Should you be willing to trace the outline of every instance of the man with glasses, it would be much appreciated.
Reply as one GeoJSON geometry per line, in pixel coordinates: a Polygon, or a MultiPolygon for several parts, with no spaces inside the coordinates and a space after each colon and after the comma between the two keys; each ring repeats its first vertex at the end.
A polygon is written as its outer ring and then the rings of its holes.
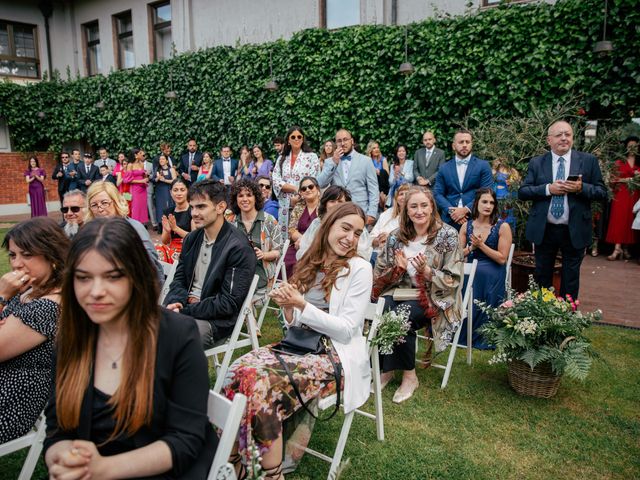
{"type": "Polygon", "coordinates": [[[65,193],[63,197],[61,211],[63,215],[63,221],[60,225],[63,229],[66,235],[71,239],[76,235],[79,229],[83,225],[86,212],[86,194],[76,188],[65,193]]]}
{"type": "Polygon", "coordinates": [[[335,140],[337,147],[334,151],[332,159],[325,161],[323,170],[318,177],[318,183],[322,189],[330,185],[336,185],[347,189],[351,195],[352,201],[361,207],[367,216],[367,225],[372,225],[375,221],[377,216],[379,191],[376,171],[371,158],[357,152],[354,148],[354,140],[350,132],[343,128],[336,133],[335,140]]]}
{"type": "Polygon", "coordinates": [[[279,203],[273,194],[272,182],[270,178],[266,176],[261,175],[256,178],[257,182],[263,197],[264,202],[263,211],[278,219],[279,203]]]}
{"type": "Polygon", "coordinates": [[[52,174],[52,178],[58,182],[58,192],[61,204],[63,204],[63,198],[66,192],[69,191],[70,183],[73,177],[69,174],[74,168],[70,161],[70,156],[68,152],[64,151],[60,155],[60,162],[55,167],[52,174]]]}

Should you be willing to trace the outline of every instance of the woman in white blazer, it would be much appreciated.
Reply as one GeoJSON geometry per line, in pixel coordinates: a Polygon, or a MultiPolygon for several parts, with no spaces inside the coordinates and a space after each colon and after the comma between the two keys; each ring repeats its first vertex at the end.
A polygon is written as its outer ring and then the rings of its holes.
{"type": "MultiPolygon", "coordinates": [[[[363,334],[364,316],[370,298],[372,286],[372,269],[370,263],[358,256],[356,250],[359,238],[365,226],[365,215],[361,208],[350,201],[337,207],[327,214],[308,251],[298,263],[296,271],[290,282],[272,292],[272,296],[282,309],[287,326],[306,326],[327,336],[330,340],[327,354],[301,356],[281,354],[281,358],[288,366],[306,403],[315,398],[329,395],[336,392],[334,369],[329,356],[342,368],[344,409],[345,414],[359,407],[368,400],[371,377],[365,338],[363,334]]],[[[272,345],[248,353],[234,362],[225,381],[224,393],[231,398],[238,391],[249,398],[240,433],[239,450],[230,458],[237,466],[252,441],[259,447],[262,458],[261,463],[267,479],[282,479],[283,444],[290,438],[283,438],[283,423],[297,412],[307,415],[298,400],[287,375],[272,350],[272,345]]],[[[294,451],[287,445],[286,453],[297,460],[310,438],[309,422],[301,420],[302,429],[298,428],[291,439],[297,444],[294,451]]]]}

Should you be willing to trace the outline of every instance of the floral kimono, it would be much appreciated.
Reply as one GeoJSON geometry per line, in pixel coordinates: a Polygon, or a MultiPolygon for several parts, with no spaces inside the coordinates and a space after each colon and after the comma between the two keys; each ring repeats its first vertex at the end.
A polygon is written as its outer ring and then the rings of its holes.
{"type": "Polygon", "coordinates": [[[395,264],[395,251],[405,246],[398,238],[398,228],[390,233],[386,243],[378,257],[375,265],[372,301],[376,301],[380,295],[390,295],[393,288],[418,288],[420,304],[426,309],[433,310],[432,329],[436,353],[444,350],[452,338],[461,321],[461,293],[464,277],[464,261],[458,241],[458,232],[452,227],[444,223],[432,242],[424,245],[424,253],[427,258],[427,265],[434,270],[430,281],[421,275],[417,275],[418,285],[414,285],[408,272],[395,264]]]}
{"type": "Polygon", "coordinates": [[[282,186],[288,183],[297,187],[302,179],[306,176],[317,177],[320,169],[319,164],[319,160],[316,154],[312,152],[300,152],[293,167],[291,165],[291,157],[290,153],[285,159],[281,155],[278,159],[272,173],[273,188],[280,205],[278,223],[283,235],[287,235],[287,230],[289,223],[290,199],[295,194],[282,192],[282,186]]]}

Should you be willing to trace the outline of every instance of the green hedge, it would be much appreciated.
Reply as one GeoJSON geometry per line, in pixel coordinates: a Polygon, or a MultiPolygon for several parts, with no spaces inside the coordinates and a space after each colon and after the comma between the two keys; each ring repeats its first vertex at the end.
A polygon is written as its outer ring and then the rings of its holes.
{"type": "Polygon", "coordinates": [[[561,0],[554,4],[505,5],[462,17],[431,19],[409,26],[409,59],[417,69],[410,78],[396,73],[404,54],[404,26],[361,26],[332,31],[312,29],[296,33],[291,40],[268,44],[213,48],[179,56],[174,59],[102,77],[46,81],[24,87],[9,83],[0,83],[0,115],[8,121],[15,150],[58,149],[67,141],[84,139],[95,145],[107,145],[112,151],[138,145],[154,153],[161,139],[183,146],[189,136],[195,136],[204,147],[217,149],[220,145],[259,142],[269,145],[272,137],[296,122],[305,128],[315,146],[333,135],[338,127],[350,128],[363,145],[370,138],[379,139],[386,152],[397,142],[418,145],[421,131],[428,127],[448,141],[453,130],[467,115],[477,119],[526,114],[533,106],[543,108],[579,96],[589,117],[625,121],[640,105],[640,11],[637,0],[610,1],[608,36],[615,44],[614,54],[602,58],[591,51],[602,35],[604,0],[561,0]],[[273,51],[274,73],[280,89],[272,94],[262,89],[269,76],[269,52],[273,51]],[[174,103],[165,99],[165,93],[173,88],[180,95],[174,103]],[[95,107],[100,98],[106,105],[103,111],[95,107]]]}

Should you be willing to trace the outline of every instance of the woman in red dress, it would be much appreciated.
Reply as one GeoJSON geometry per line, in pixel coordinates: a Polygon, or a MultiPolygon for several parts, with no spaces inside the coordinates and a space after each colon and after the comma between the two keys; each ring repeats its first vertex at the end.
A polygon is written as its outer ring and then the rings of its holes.
{"type": "Polygon", "coordinates": [[[638,146],[640,139],[636,136],[631,136],[624,140],[627,158],[615,161],[618,175],[614,178],[614,198],[612,202],[610,218],[606,242],[615,244],[614,252],[607,259],[612,261],[623,257],[627,259],[631,257],[627,249],[627,245],[632,245],[637,237],[631,227],[634,219],[633,207],[640,197],[640,191],[630,192],[627,185],[629,180],[636,175],[640,175],[640,160],[638,156],[638,146]]]}

